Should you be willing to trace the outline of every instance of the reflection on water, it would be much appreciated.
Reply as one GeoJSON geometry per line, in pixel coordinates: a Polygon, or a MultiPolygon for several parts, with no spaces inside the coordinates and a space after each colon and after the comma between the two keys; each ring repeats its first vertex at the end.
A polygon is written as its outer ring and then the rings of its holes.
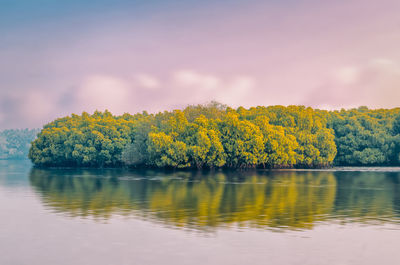
{"type": "Polygon", "coordinates": [[[400,169],[365,169],[347,168],[338,170],[310,171],[204,172],[183,172],[133,171],[118,169],[90,170],[58,169],[31,169],[31,163],[24,161],[0,161],[0,264],[42,265],[47,264],[71,265],[150,264],[189,264],[194,265],[211,264],[270,264],[285,265],[292,264],[325,265],[349,264],[360,265],[395,264],[400,258],[398,249],[400,234],[400,169]]]}
{"type": "Polygon", "coordinates": [[[39,169],[33,168],[29,176],[30,182],[48,208],[69,216],[93,217],[97,219],[107,219],[114,215],[132,216],[180,227],[209,230],[224,226],[233,226],[272,229],[280,231],[288,229],[309,229],[321,222],[352,222],[377,224],[397,222],[399,217],[400,195],[399,191],[400,172],[367,171],[363,172],[341,171],[283,171],[239,172],[215,172],[211,173],[187,172],[132,171],[111,169],[105,170],[39,169]]]}
{"type": "Polygon", "coordinates": [[[17,187],[26,186],[30,184],[26,180],[32,165],[29,160],[20,160],[12,161],[4,160],[0,160],[0,188],[4,186],[11,187],[17,187]]]}

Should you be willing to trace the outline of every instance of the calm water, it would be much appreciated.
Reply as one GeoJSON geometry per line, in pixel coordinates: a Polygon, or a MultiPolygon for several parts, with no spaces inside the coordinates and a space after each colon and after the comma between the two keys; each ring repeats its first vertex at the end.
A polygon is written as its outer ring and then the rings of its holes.
{"type": "Polygon", "coordinates": [[[344,168],[320,171],[288,171],[220,172],[208,173],[111,170],[33,169],[28,161],[0,161],[0,264],[38,264],[95,265],[134,264],[288,264],[342,265],[349,264],[398,264],[400,256],[400,168],[344,168]]]}

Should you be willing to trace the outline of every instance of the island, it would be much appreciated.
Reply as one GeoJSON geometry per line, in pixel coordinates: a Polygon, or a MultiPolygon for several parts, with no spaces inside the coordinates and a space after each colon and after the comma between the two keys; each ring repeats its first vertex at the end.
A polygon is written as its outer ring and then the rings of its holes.
{"type": "Polygon", "coordinates": [[[329,111],[302,106],[262,106],[247,108],[241,107],[234,109],[215,101],[208,104],[189,106],[182,110],[166,111],[155,114],[143,113],[114,116],[110,111],[87,113],[60,118],[44,126],[32,144],[28,156],[35,165],[47,167],[116,167],[187,168],[203,169],[228,168],[240,169],[249,168],[317,168],[335,166],[388,166],[399,165],[400,135],[400,108],[374,110],[363,107],[353,109],[329,111]]]}

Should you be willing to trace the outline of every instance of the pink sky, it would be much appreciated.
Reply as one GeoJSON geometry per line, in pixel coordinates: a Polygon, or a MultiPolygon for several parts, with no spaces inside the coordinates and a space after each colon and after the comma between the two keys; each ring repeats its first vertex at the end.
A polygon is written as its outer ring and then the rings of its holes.
{"type": "MultiPolygon", "coordinates": [[[[214,100],[233,106],[278,105],[300,104],[322,108],[346,108],[364,105],[375,108],[400,106],[400,1],[389,0],[375,1],[370,0],[330,1],[237,1],[207,2],[198,6],[183,5],[171,0],[171,5],[161,6],[155,3],[138,12],[134,4],[127,6],[120,5],[112,9],[85,9],[55,16],[44,16],[49,10],[42,10],[40,20],[36,15],[24,22],[15,22],[11,16],[7,24],[0,29],[0,64],[0,128],[25,127],[39,127],[55,118],[72,113],[108,109],[114,113],[168,110],[214,100]]],[[[52,6],[51,12],[55,12],[61,8],[52,6]]]]}

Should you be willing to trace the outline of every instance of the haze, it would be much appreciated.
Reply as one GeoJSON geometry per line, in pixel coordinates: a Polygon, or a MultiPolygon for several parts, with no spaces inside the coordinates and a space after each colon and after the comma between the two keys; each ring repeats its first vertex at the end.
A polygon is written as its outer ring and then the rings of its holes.
{"type": "Polygon", "coordinates": [[[399,106],[400,88],[400,0],[297,1],[289,0],[256,1],[250,0],[208,1],[142,1],[104,0],[98,1],[0,0],[0,129],[11,128],[39,127],[55,118],[84,111],[90,112],[107,109],[116,114],[140,112],[144,110],[156,112],[214,100],[233,106],[278,105],[300,104],[325,109],[347,108],[365,105],[374,108],[389,108],[399,106]]]}

